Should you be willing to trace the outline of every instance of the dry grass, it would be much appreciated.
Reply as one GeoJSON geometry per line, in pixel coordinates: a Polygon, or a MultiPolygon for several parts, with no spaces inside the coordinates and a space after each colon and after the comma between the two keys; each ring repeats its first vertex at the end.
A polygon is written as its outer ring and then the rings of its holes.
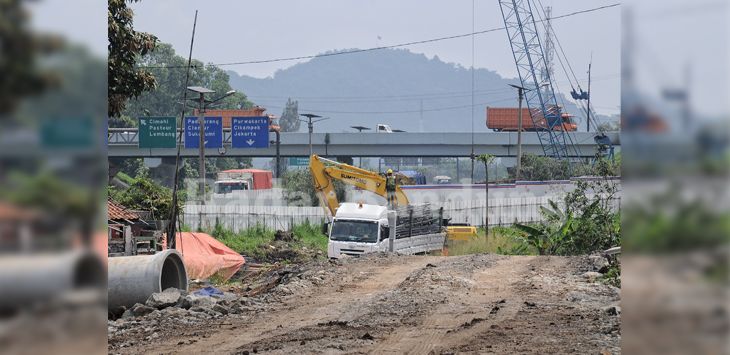
{"type": "Polygon", "coordinates": [[[490,228],[489,237],[485,237],[485,233],[484,229],[479,229],[477,237],[467,241],[448,241],[448,255],[452,256],[487,253],[506,254],[535,254],[533,250],[529,249],[520,238],[518,232],[511,228],[507,227],[496,227],[490,228]]]}

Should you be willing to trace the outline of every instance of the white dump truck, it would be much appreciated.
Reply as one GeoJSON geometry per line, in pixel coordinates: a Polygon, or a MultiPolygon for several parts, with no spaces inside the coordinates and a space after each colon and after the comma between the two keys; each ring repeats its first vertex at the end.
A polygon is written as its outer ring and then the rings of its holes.
{"type": "Polygon", "coordinates": [[[356,203],[341,203],[333,220],[328,229],[328,258],[339,258],[344,255],[353,256],[376,252],[392,252],[409,255],[442,250],[444,245],[446,234],[439,221],[440,217],[435,217],[422,208],[411,206],[393,212],[389,221],[389,210],[384,206],[356,203]]]}

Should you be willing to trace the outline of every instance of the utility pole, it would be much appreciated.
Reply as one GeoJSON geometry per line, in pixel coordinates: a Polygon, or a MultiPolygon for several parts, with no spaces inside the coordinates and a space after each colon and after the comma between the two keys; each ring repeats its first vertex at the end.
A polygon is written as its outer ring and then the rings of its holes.
{"type": "Polygon", "coordinates": [[[476,21],[475,16],[475,0],[472,0],[472,22],[471,45],[471,65],[470,69],[471,81],[471,104],[470,108],[471,112],[471,150],[470,154],[471,162],[471,172],[470,177],[472,185],[474,182],[474,165],[476,157],[475,154],[475,133],[474,129],[475,113],[474,114],[475,106],[475,37],[474,35],[476,31],[475,23],[476,21]]]}
{"type": "Polygon", "coordinates": [[[588,88],[587,107],[586,109],[587,113],[587,132],[590,132],[591,111],[590,106],[591,86],[591,70],[592,62],[593,61],[589,62],[588,73],[588,88]]]}
{"type": "MultiPolygon", "coordinates": [[[[173,180],[172,199],[171,208],[167,230],[166,240],[168,248],[175,249],[176,231],[176,225],[178,214],[177,207],[177,194],[180,164],[180,157],[182,142],[182,132],[179,139],[176,136],[176,149],[175,170],[173,180]]],[[[196,10],[193,24],[189,54],[186,71],[185,82],[185,88],[183,92],[182,111],[181,109],[180,124],[176,126],[181,128],[184,124],[184,120],[186,109],[189,78],[190,74],[190,66],[192,58],[192,54],[196,28],[198,11],[196,10]]]]}
{"type": "Polygon", "coordinates": [[[521,135],[523,127],[523,119],[522,102],[524,98],[524,92],[529,90],[525,88],[514,84],[508,84],[518,90],[518,118],[517,141],[517,154],[516,165],[515,180],[518,180],[520,178],[521,166],[522,148],[522,144],[521,135]]]}

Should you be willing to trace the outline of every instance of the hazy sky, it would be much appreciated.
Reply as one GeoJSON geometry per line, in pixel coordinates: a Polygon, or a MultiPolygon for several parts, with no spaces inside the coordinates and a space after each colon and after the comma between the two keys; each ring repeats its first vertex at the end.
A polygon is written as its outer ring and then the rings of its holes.
{"type": "MultiPolygon", "coordinates": [[[[136,29],[154,33],[162,41],[171,43],[179,54],[187,55],[194,12],[200,10],[193,56],[206,62],[219,63],[309,55],[335,49],[372,47],[472,32],[472,13],[474,13],[476,31],[503,26],[498,3],[493,0],[372,0],[248,1],[226,0],[144,0],[133,5],[136,29]]],[[[726,0],[704,0],[688,2],[684,0],[625,0],[622,7],[634,9],[635,23],[637,84],[643,91],[658,93],[662,87],[682,84],[682,69],[688,62],[692,75],[692,103],[698,111],[713,114],[728,112],[730,74],[728,70],[728,8],[726,0]]],[[[589,60],[593,56],[593,102],[599,112],[615,112],[620,104],[621,26],[621,7],[555,20],[553,26],[571,65],[584,86],[589,60]]],[[[106,53],[106,3],[96,0],[73,0],[73,8],[64,0],[45,0],[34,6],[34,23],[38,27],[62,32],[72,39],[83,42],[99,55],[106,53]]],[[[493,69],[507,78],[517,74],[504,31],[475,35],[475,67],[493,69]]],[[[412,51],[469,67],[472,63],[471,37],[406,47],[412,51]]],[[[553,16],[614,3],[619,0],[541,0],[544,6],[553,6],[553,16]]],[[[246,75],[263,78],[296,63],[295,61],[223,67],[246,75]]],[[[556,63],[556,79],[560,91],[567,93],[569,89],[562,68],[556,63]]]]}
{"type": "MultiPolygon", "coordinates": [[[[199,10],[194,56],[208,62],[221,63],[317,54],[332,49],[367,48],[472,32],[472,14],[474,14],[476,31],[503,26],[499,5],[496,1],[472,0],[438,1],[410,0],[397,1],[387,0],[363,1],[356,0],[272,1],[222,1],[160,0],[156,1],[143,1],[133,6],[136,14],[135,24],[138,29],[155,33],[162,41],[171,43],[179,53],[186,53],[189,45],[192,22],[195,10],[199,10]]],[[[616,112],[619,104],[620,77],[620,8],[614,8],[598,12],[554,21],[554,27],[579,79],[585,79],[588,62],[593,53],[594,100],[597,110],[616,112]]],[[[516,71],[505,32],[499,31],[475,36],[475,67],[492,69],[507,77],[515,77],[516,71]]],[[[472,65],[472,44],[471,37],[406,47],[411,51],[433,56],[468,67],[472,65]]],[[[241,65],[224,67],[239,73],[256,77],[269,77],[277,70],[293,65],[295,61],[261,64],[241,65]]],[[[552,5],[556,15],[612,3],[613,1],[542,0],[545,6],[552,5]]],[[[557,78],[563,91],[569,90],[564,74],[559,72],[557,78]]]]}
{"type": "Polygon", "coordinates": [[[730,72],[729,67],[730,27],[727,22],[730,17],[730,7],[727,0],[700,0],[696,1],[676,0],[630,0],[624,3],[624,10],[630,10],[634,16],[634,28],[629,35],[634,44],[630,53],[634,59],[637,85],[645,94],[658,98],[663,88],[685,87],[685,72],[688,67],[690,76],[689,87],[692,107],[697,113],[709,115],[730,115],[730,72]]]}

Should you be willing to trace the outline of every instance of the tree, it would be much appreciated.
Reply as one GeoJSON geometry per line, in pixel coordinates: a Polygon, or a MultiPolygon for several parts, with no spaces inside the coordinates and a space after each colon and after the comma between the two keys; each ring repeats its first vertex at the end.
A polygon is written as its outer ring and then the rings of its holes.
{"type": "MultiPolygon", "coordinates": [[[[286,172],[283,177],[283,185],[285,198],[288,204],[300,206],[319,206],[319,199],[315,190],[312,176],[308,168],[299,170],[294,170],[286,172]]],[[[338,200],[343,201],[345,198],[345,185],[340,181],[335,180],[334,183],[336,193],[338,200]]]]}
{"type": "Polygon", "coordinates": [[[140,0],[108,0],[108,117],[117,117],[124,110],[127,100],[138,96],[144,92],[155,88],[156,84],[155,78],[149,71],[137,67],[137,60],[154,49],[158,41],[154,35],[142,32],[138,32],[133,29],[133,12],[127,5],[127,1],[136,2],[140,0]]]}
{"type": "MultiPolygon", "coordinates": [[[[112,187],[108,187],[108,195],[113,200],[128,208],[148,211],[152,213],[154,219],[164,219],[170,216],[170,211],[172,207],[172,190],[168,188],[156,183],[149,177],[143,175],[135,178],[133,183],[126,189],[122,190],[118,190],[112,187]]],[[[181,198],[177,201],[185,200],[181,198]]]]}
{"type": "Polygon", "coordinates": [[[619,132],[620,130],[620,121],[616,120],[612,121],[604,122],[598,125],[598,131],[601,132],[619,132]]]}
{"type": "MultiPolygon", "coordinates": [[[[185,85],[187,59],[176,54],[171,44],[159,43],[153,50],[140,58],[140,64],[148,67],[152,70],[157,81],[157,86],[152,90],[143,93],[129,102],[122,115],[132,118],[136,126],[136,118],[142,116],[179,116],[182,108],[180,103],[185,85]]],[[[229,83],[229,75],[221,69],[213,65],[205,65],[198,60],[192,59],[188,86],[203,86],[215,91],[220,95],[232,89],[229,83]]],[[[253,106],[244,93],[238,92],[220,101],[215,108],[230,109],[248,108],[253,106]]]]}
{"type": "MultiPolygon", "coordinates": [[[[216,158],[205,158],[206,178],[212,178],[214,179],[219,171],[234,169],[246,169],[252,167],[252,158],[248,157],[220,157],[216,158]]],[[[185,167],[182,172],[188,171],[190,174],[186,173],[180,178],[198,178],[199,164],[199,158],[184,158],[183,163],[185,167]]]]}
{"type": "Polygon", "coordinates": [[[282,132],[295,132],[299,131],[301,124],[299,117],[298,110],[298,101],[292,101],[290,97],[287,101],[285,108],[279,120],[279,124],[282,132]]]}
{"type": "Polygon", "coordinates": [[[554,180],[563,180],[571,178],[571,169],[568,161],[564,160],[557,160],[553,158],[543,156],[539,156],[531,154],[523,154],[521,161],[522,161],[522,168],[520,174],[520,178],[523,180],[539,181],[554,180]]]}
{"type": "Polygon", "coordinates": [[[71,225],[94,214],[97,205],[89,202],[91,192],[83,186],[60,178],[51,172],[47,171],[32,175],[16,172],[9,174],[0,190],[0,199],[20,206],[32,208],[46,213],[49,217],[66,226],[71,225]]]}
{"type": "Polygon", "coordinates": [[[21,1],[3,1],[0,5],[0,56],[0,73],[2,73],[2,80],[0,80],[0,114],[11,113],[23,99],[28,96],[38,94],[56,83],[56,79],[53,73],[40,69],[38,63],[41,55],[53,52],[63,44],[59,38],[35,34],[30,28],[30,18],[28,14],[28,9],[24,8],[25,3],[21,1]]]}
{"type": "Polygon", "coordinates": [[[495,156],[490,154],[482,154],[477,156],[477,160],[483,163],[485,167],[485,191],[486,197],[485,206],[485,226],[486,232],[485,236],[488,237],[489,229],[488,219],[489,209],[488,211],[489,205],[489,199],[488,201],[489,193],[489,180],[488,167],[492,164],[495,159],[495,156]]]}

